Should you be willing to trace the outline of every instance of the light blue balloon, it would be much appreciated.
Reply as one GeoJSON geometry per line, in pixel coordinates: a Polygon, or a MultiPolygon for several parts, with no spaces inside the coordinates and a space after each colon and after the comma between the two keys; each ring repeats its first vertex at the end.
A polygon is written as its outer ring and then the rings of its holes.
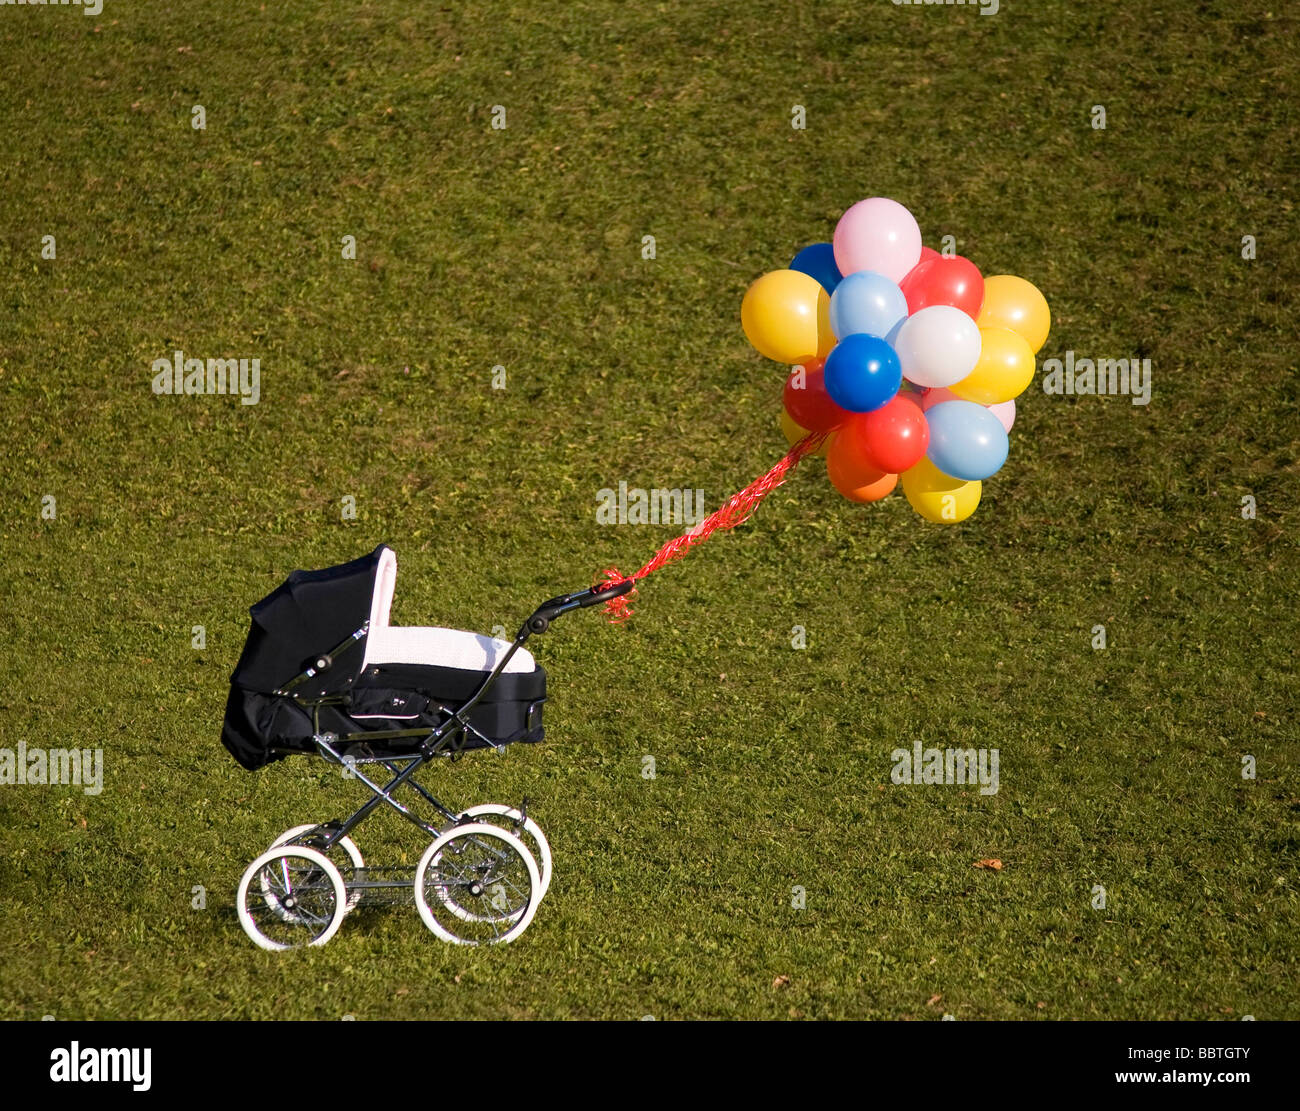
{"type": "Polygon", "coordinates": [[[868,334],[888,338],[909,314],[905,296],[897,284],[882,274],[870,271],[858,271],[843,278],[832,293],[830,305],[830,321],[832,330],[837,339],[856,334],[868,334]]]}
{"type": "Polygon", "coordinates": [[[1010,441],[1001,421],[987,408],[974,402],[963,400],[943,401],[931,407],[926,414],[930,435],[927,454],[931,462],[944,474],[966,481],[986,479],[996,473],[1007,459],[1010,441]]]}

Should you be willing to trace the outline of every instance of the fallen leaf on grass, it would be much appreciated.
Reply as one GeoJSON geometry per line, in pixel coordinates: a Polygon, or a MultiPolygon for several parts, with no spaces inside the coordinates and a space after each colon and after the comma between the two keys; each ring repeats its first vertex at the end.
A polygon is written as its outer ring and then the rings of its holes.
{"type": "Polygon", "coordinates": [[[1000,871],[1003,867],[1002,860],[993,858],[991,859],[983,859],[975,862],[974,867],[981,869],[1000,871]]]}
{"type": "Polygon", "coordinates": [[[790,977],[787,975],[779,975],[772,981],[772,988],[781,988],[787,986],[790,981],[790,977]]]}
{"type": "Polygon", "coordinates": [[[926,1006],[933,1006],[939,1002],[942,998],[942,994],[933,994],[927,1001],[926,1006]]]}

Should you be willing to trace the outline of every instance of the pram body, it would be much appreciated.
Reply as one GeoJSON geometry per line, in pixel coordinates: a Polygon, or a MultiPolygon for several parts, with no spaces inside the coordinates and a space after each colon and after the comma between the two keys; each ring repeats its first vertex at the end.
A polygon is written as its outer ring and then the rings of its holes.
{"type": "MultiPolygon", "coordinates": [[[[315,738],[324,732],[397,752],[405,751],[472,698],[513,647],[511,643],[470,632],[440,628],[391,626],[389,619],[396,581],[396,555],[382,544],[365,557],[321,571],[295,571],[281,586],[250,608],[252,627],[232,679],[223,728],[222,742],[241,765],[251,770],[291,754],[317,752],[315,738]]],[[[526,649],[518,648],[467,717],[468,728],[448,745],[447,752],[544,739],[541,717],[547,675],[526,649]]]]}
{"type": "Polygon", "coordinates": [[[445,806],[415,779],[414,772],[436,757],[541,740],[547,675],[523,645],[561,614],[628,592],[631,582],[558,596],[538,607],[511,642],[454,629],[391,626],[389,619],[396,582],[396,555],[384,544],[365,557],[322,570],[297,572],[250,609],[251,629],[232,678],[222,730],[223,745],[249,771],[295,754],[315,754],[339,765],[371,791],[371,798],[346,820],[293,827],[247,868],[238,891],[240,922],[255,942],[269,950],[323,944],[335,934],[345,914],[366,898],[413,890],[424,923],[443,940],[464,944],[511,941],[526,929],[550,880],[550,850],[540,829],[522,807],[487,804],[458,813],[445,806]],[[379,805],[388,805],[434,838],[411,878],[399,869],[367,867],[349,833],[379,805]],[[429,822],[395,795],[403,786],[411,788],[434,814],[429,822]],[[391,773],[387,784],[371,778],[377,766],[391,773]]]}

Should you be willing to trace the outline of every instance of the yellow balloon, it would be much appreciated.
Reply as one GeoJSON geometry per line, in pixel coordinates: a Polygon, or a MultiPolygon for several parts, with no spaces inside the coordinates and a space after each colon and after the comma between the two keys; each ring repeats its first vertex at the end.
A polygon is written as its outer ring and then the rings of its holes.
{"type": "MultiPolygon", "coordinates": [[[[809,434],[809,430],[802,428],[791,418],[783,405],[779,420],[780,427],[791,448],[809,434]]],[[[813,455],[825,457],[834,434],[830,433],[813,455]]]]}
{"type": "Polygon", "coordinates": [[[1025,339],[1035,354],[1043,347],[1050,329],[1051,319],[1049,307],[1043,295],[1033,284],[1022,278],[1009,275],[998,275],[985,279],[983,304],[976,323],[982,328],[1004,328],[1015,332],[1025,339]]]}
{"type": "Polygon", "coordinates": [[[963,481],[949,476],[940,471],[926,456],[920,462],[902,474],[901,479],[905,494],[914,511],[932,523],[955,523],[965,520],[975,512],[981,498],[982,486],[980,481],[963,481]]]}
{"type": "Polygon", "coordinates": [[[829,320],[829,296],[818,281],[806,274],[791,270],[778,270],[762,276],[751,285],[744,296],[741,309],[742,326],[748,339],[763,356],[788,364],[800,364],[826,355],[835,343],[829,320]]]}
{"type": "Polygon", "coordinates": [[[964,379],[948,388],[958,397],[985,405],[999,404],[1013,399],[1021,394],[1032,381],[1035,368],[1035,356],[1028,342],[1020,334],[1005,328],[980,328],[981,342],[981,355],[973,371],[964,379]]]}

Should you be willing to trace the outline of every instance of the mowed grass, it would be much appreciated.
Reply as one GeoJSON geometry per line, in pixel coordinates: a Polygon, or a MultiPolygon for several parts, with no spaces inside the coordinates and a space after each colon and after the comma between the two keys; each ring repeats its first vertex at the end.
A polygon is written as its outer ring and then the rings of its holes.
{"type": "MultiPolygon", "coordinates": [[[[1140,3],[1003,0],[1001,11],[856,3],[441,5],[380,1],[253,5],[108,1],[94,20],[69,7],[0,11],[0,592],[0,746],[103,747],[105,788],[0,786],[0,1018],[361,1018],[1297,1018],[1297,429],[1295,310],[1296,16],[1266,0],[1140,3]],[[926,525],[898,494],[871,508],[845,503],[811,460],[750,521],[646,582],[627,627],[580,612],[533,644],[550,677],[547,744],[434,767],[426,782],[456,805],[527,798],[555,848],[555,884],[523,940],[495,951],[445,947],[407,910],[359,912],[324,949],[273,956],[253,948],[234,918],[234,888],[246,864],[288,825],[342,816],[363,797],[333,769],[304,758],[245,774],[218,744],[224,697],[252,604],[294,568],[326,566],[390,542],[401,560],[394,620],[490,631],[615,564],[630,572],[678,529],[596,524],[601,487],[702,488],[711,507],[775,463],[785,446],[775,426],[784,369],[754,354],[738,327],[741,294],[869,194],[901,199],[934,247],[946,233],[987,273],[1024,274],[1049,296],[1055,323],[1042,357],[1150,357],[1153,399],[1023,396],[1008,462],[968,524],[926,525]],[[261,358],[262,399],[153,396],[150,363],[174,352],[261,358]],[[891,784],[891,750],[914,744],[999,749],[1000,791],[891,784]]],[[[421,836],[378,818],[357,835],[372,862],[415,864],[421,836]]]]}

